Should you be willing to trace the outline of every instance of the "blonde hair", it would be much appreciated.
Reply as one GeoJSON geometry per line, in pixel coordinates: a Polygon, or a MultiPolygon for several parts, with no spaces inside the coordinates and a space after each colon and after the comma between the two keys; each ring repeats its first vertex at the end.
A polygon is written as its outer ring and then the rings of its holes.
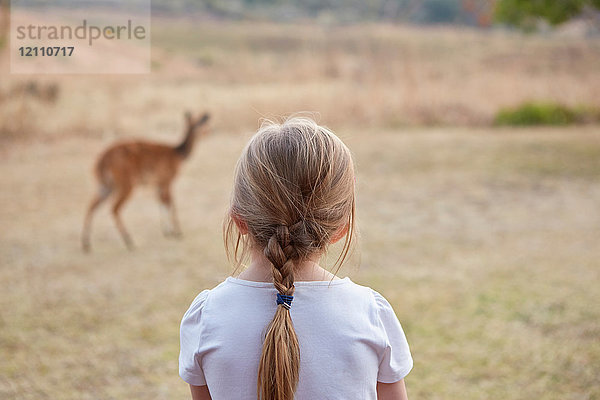
{"type": "MultiPolygon", "coordinates": [[[[293,296],[295,266],[313,256],[322,254],[330,242],[346,231],[343,248],[336,264],[341,265],[348,254],[353,239],[355,210],[354,169],[351,152],[334,133],[308,118],[294,117],[280,124],[270,123],[263,125],[250,140],[237,163],[230,209],[224,224],[224,239],[229,259],[232,255],[238,268],[251,248],[263,249],[265,257],[271,262],[274,286],[281,295],[293,296]],[[236,222],[243,225],[248,234],[244,236],[236,226],[236,222]]],[[[261,400],[289,400],[293,398],[299,378],[300,355],[298,341],[288,308],[283,305],[277,307],[274,317],[267,328],[258,372],[257,395],[261,400]]]]}

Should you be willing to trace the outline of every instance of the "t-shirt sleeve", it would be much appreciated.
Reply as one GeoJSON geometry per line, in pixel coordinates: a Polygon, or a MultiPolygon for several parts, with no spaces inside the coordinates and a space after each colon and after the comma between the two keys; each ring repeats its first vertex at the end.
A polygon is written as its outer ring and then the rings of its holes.
{"type": "Polygon", "coordinates": [[[201,317],[204,306],[210,290],[205,290],[196,297],[182,319],[180,329],[179,374],[184,381],[192,385],[199,386],[207,385],[202,368],[201,360],[198,356],[202,333],[202,324],[201,317]]]}
{"type": "Polygon", "coordinates": [[[384,340],[384,346],[381,353],[377,382],[388,383],[393,383],[402,379],[409,373],[413,366],[413,361],[405,335],[400,323],[393,309],[387,300],[377,292],[373,291],[377,305],[380,327],[384,340]]]}

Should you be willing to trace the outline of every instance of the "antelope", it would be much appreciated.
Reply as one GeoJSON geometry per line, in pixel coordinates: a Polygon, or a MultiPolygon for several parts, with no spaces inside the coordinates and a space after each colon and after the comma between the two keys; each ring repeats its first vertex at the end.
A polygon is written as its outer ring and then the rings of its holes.
{"type": "Polygon", "coordinates": [[[207,112],[195,119],[189,111],[185,115],[186,126],[184,139],[178,144],[174,146],[142,140],[131,141],[114,144],[100,154],[95,164],[94,172],[99,185],[98,190],[88,207],[84,222],[82,237],[82,247],[85,252],[90,252],[90,236],[92,217],[98,206],[110,197],[113,197],[112,208],[112,214],[117,228],[128,249],[133,250],[133,242],[120,217],[120,210],[129,198],[134,188],[142,184],[156,185],[159,202],[167,217],[167,226],[163,225],[163,232],[166,236],[181,237],[181,232],[171,191],[172,182],[177,175],[181,164],[190,154],[197,139],[207,134],[206,125],[210,117],[207,112]]]}

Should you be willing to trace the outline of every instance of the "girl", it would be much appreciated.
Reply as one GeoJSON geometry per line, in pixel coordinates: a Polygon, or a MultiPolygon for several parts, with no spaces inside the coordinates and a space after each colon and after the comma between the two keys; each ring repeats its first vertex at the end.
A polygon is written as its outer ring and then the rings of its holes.
{"type": "Polygon", "coordinates": [[[251,264],[236,278],[230,277],[213,289],[200,292],[184,315],[181,325],[180,375],[190,385],[193,399],[237,400],[254,399],[270,400],[379,399],[407,399],[404,378],[412,368],[412,360],[404,333],[391,306],[380,294],[369,288],[357,285],[348,278],[341,279],[320,267],[318,263],[328,245],[344,238],[344,246],[338,262],[340,266],[345,259],[353,237],[355,208],[354,169],[350,151],[332,132],[309,119],[296,117],[283,123],[263,126],[250,140],[237,164],[230,208],[224,228],[225,245],[239,267],[246,256],[250,256],[251,264]]]}

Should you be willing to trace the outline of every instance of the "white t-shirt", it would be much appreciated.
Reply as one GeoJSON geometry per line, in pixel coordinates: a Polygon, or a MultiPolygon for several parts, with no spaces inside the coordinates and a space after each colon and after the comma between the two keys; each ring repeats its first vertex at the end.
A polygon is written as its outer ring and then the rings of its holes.
{"type": "MultiPolygon", "coordinates": [[[[377,291],[356,284],[348,278],[338,280],[295,282],[295,292],[290,312],[300,346],[300,366],[296,400],[356,399],[361,400],[377,399],[375,382],[392,383],[403,379],[412,368],[413,362],[403,330],[390,304],[377,291]]],[[[179,360],[179,374],[187,383],[198,386],[207,385],[213,400],[256,400],[257,375],[265,330],[276,310],[276,290],[272,283],[250,281],[229,277],[215,288],[201,292],[195,299],[182,319],[180,333],[181,344],[179,360]]]]}

